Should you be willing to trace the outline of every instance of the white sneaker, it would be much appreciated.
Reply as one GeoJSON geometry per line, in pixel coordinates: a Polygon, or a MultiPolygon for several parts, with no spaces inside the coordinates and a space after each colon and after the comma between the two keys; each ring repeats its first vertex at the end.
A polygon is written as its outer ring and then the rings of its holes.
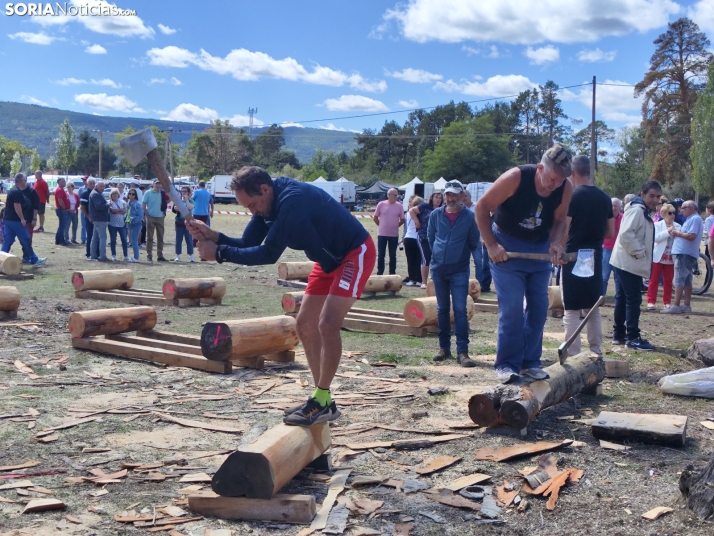
{"type": "Polygon", "coordinates": [[[673,305],[672,305],[668,308],[660,311],[661,314],[680,314],[684,313],[684,312],[681,306],[673,305]]]}
{"type": "Polygon", "coordinates": [[[547,379],[550,377],[548,373],[543,370],[544,369],[533,367],[535,368],[529,368],[521,370],[521,375],[528,376],[536,380],[542,380],[547,379]]]}
{"type": "Polygon", "coordinates": [[[189,255],[189,262],[193,263],[194,261],[195,263],[194,257],[191,255],[189,255]]]}
{"type": "Polygon", "coordinates": [[[176,256],[176,259],[175,257],[174,262],[180,262],[180,256],[176,256]]]}
{"type": "Polygon", "coordinates": [[[692,310],[691,306],[683,305],[680,307],[683,313],[691,313],[692,311],[692,310]]]}
{"type": "Polygon", "coordinates": [[[112,261],[114,262],[118,261],[117,260],[116,256],[112,256],[112,261]]]}
{"type": "Polygon", "coordinates": [[[130,262],[130,261],[129,257],[124,256],[126,257],[124,257],[124,262],[130,262]]]}
{"type": "Polygon", "coordinates": [[[508,367],[500,367],[496,369],[496,374],[497,378],[500,383],[505,384],[509,383],[519,378],[519,374],[514,371],[508,367]]]}
{"type": "Polygon", "coordinates": [[[427,287],[427,285],[422,283],[420,287],[422,289],[426,289],[427,287]]]}

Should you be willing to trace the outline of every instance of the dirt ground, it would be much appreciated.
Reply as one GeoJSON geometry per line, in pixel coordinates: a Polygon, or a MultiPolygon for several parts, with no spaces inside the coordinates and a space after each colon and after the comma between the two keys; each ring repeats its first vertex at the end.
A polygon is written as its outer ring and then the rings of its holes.
{"type": "MultiPolygon", "coordinates": [[[[0,470],[0,535],[76,534],[80,535],[149,534],[146,529],[113,520],[122,513],[150,514],[172,505],[187,511],[184,475],[215,472],[228,452],[281,421],[282,408],[304,399],[310,392],[311,377],[302,354],[294,364],[272,366],[261,371],[236,368],[229,376],[73,350],[66,323],[70,312],[123,305],[75,299],[70,281],[72,271],[117,267],[133,268],[137,287],[159,290],[164,277],[224,277],[229,287],[223,305],[197,308],[158,307],[158,329],[199,335],[204,321],[282,315],[280,298],[286,289],[276,284],[277,266],[248,267],[213,263],[156,263],[101,265],[85,261],[83,246],[54,247],[54,232],[35,235],[36,251],[49,259],[45,266],[32,269],[34,280],[11,282],[23,295],[18,320],[0,325],[0,466],[12,466],[35,460],[40,464],[22,470],[0,470]],[[242,434],[221,433],[186,427],[157,418],[156,411],[175,417],[220,424],[241,430],[242,434]],[[56,498],[67,504],[64,510],[22,514],[24,503],[33,498],[56,498]],[[107,408],[92,421],[56,431],[57,440],[45,443],[32,439],[44,430],[107,408]],[[67,471],[52,475],[28,476],[35,492],[2,488],[16,481],[2,475],[57,470],[67,471]],[[131,470],[105,485],[78,479],[116,473],[126,464],[159,464],[131,470]],[[18,369],[17,360],[32,368],[32,373],[18,369]]],[[[554,511],[546,510],[546,498],[524,495],[528,509],[502,508],[498,523],[483,523],[472,512],[440,504],[421,491],[407,494],[387,486],[348,488],[344,494],[353,501],[363,497],[384,502],[372,516],[351,512],[346,534],[364,534],[359,527],[368,527],[384,534],[405,534],[403,524],[414,524],[411,534],[628,535],[712,535],[712,525],[696,519],[683,505],[678,488],[678,475],[688,464],[703,465],[713,456],[714,432],[699,424],[714,414],[709,400],[661,395],[655,383],[664,375],[701,367],[685,358],[687,346],[711,332],[714,301],[709,295],[692,301],[696,314],[669,318],[648,312],[641,317],[642,334],[659,347],[654,353],[638,353],[604,343],[605,356],[630,360],[631,376],[605,382],[602,396],[577,396],[540,414],[523,438],[494,435],[480,430],[462,430],[466,437],[409,453],[377,448],[350,455],[347,442],[418,438],[419,434],[367,427],[378,422],[400,428],[443,431],[468,420],[467,403],[472,392],[494,384],[496,314],[478,312],[471,322],[471,353],[479,366],[469,369],[430,361],[437,348],[436,336],[422,338],[343,331],[345,353],[333,389],[344,415],[332,425],[333,459],[356,475],[371,475],[402,481],[418,480],[430,487],[442,487],[456,478],[478,472],[492,476],[489,485],[521,482],[517,471],[536,464],[537,456],[501,463],[475,461],[473,452],[480,447],[500,448],[538,440],[575,440],[585,445],[556,452],[559,467],[585,470],[581,481],[564,486],[554,511]],[[689,417],[686,447],[678,449],[634,443],[625,451],[604,450],[592,436],[589,425],[558,417],[591,418],[602,411],[680,414],[689,417]],[[461,458],[460,462],[427,476],[418,476],[413,470],[443,454],[461,458]],[[657,506],[673,507],[674,511],[652,522],[641,518],[643,513],[657,506]],[[448,387],[446,395],[429,396],[429,387],[448,387]],[[372,367],[379,361],[393,363],[396,367],[372,367]],[[423,513],[441,515],[438,523],[423,513]]],[[[202,536],[209,530],[228,529],[234,534],[298,534],[302,526],[205,518],[176,526],[179,534],[202,536]]],[[[304,469],[283,491],[312,494],[320,505],[328,492],[325,480],[304,469]]],[[[400,312],[407,298],[422,295],[422,290],[405,287],[397,296],[381,295],[362,300],[359,306],[400,312]]],[[[543,359],[554,363],[562,336],[561,319],[548,318],[543,359]]],[[[216,216],[214,228],[239,236],[248,219],[240,216],[216,216]]],[[[612,307],[603,308],[605,335],[611,333],[612,307]]],[[[174,234],[168,224],[166,258],[172,258],[174,234]]],[[[287,251],[281,260],[305,260],[301,252],[287,251]]],[[[56,217],[48,212],[47,231],[56,230],[56,217]]],[[[398,273],[405,273],[404,255],[400,251],[398,273]]],[[[210,489],[205,477],[192,484],[210,489]]],[[[373,222],[362,220],[374,235],[373,222]]]]}

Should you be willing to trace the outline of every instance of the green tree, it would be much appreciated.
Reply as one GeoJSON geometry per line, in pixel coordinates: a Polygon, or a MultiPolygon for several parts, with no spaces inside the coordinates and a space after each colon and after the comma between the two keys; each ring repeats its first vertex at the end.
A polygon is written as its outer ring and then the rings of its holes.
{"type": "MultiPolygon", "coordinates": [[[[588,126],[576,132],[570,144],[569,144],[576,154],[590,156],[591,154],[591,134],[592,122],[588,126]]],[[[608,153],[603,146],[605,142],[609,143],[615,141],[615,131],[611,129],[602,120],[595,120],[595,130],[598,150],[597,151],[599,157],[606,157],[608,153]]]]}
{"type": "MultiPolygon", "coordinates": [[[[79,136],[79,145],[77,149],[77,159],[75,164],[72,168],[73,172],[97,176],[99,169],[99,142],[96,137],[92,135],[85,129],[79,136]]],[[[102,172],[105,174],[116,167],[117,156],[113,148],[105,145],[102,149],[102,172]]]]}
{"type": "Polygon", "coordinates": [[[434,150],[427,151],[424,160],[425,179],[432,182],[442,176],[447,180],[457,179],[465,183],[480,181],[492,182],[513,163],[513,156],[509,148],[511,136],[495,134],[492,119],[487,114],[482,116],[454,122],[443,130],[443,135],[436,144],[434,150]]]}
{"type": "Polygon", "coordinates": [[[65,120],[60,127],[59,136],[55,141],[56,149],[56,157],[61,169],[68,173],[69,168],[76,162],[77,154],[75,144],[75,136],[74,131],[70,124],[68,119],[65,120]]]}
{"type": "Polygon", "coordinates": [[[10,165],[10,175],[13,176],[18,173],[19,173],[22,167],[22,160],[20,152],[16,151],[13,156],[10,165]]]}
{"type": "Polygon", "coordinates": [[[30,165],[31,169],[31,172],[37,171],[37,170],[41,169],[41,159],[39,154],[37,150],[33,148],[31,155],[31,161],[30,165]]]}
{"type": "Polygon", "coordinates": [[[642,108],[645,140],[649,149],[649,157],[652,161],[652,178],[666,184],[688,181],[691,171],[690,151],[692,114],[698,93],[703,90],[709,65],[713,56],[709,51],[710,42],[693,21],[686,17],[668,24],[668,30],[655,40],[656,49],[650,60],[650,67],[643,80],[635,86],[635,97],[644,96],[642,108]]]}
{"type": "Polygon", "coordinates": [[[513,102],[512,107],[517,120],[514,130],[520,134],[515,137],[516,152],[520,161],[526,163],[538,163],[540,159],[541,148],[543,144],[541,133],[540,95],[537,89],[522,91],[513,102]]]}
{"type": "Polygon", "coordinates": [[[545,85],[539,87],[540,93],[539,114],[543,129],[543,133],[546,137],[548,142],[548,146],[552,146],[555,141],[561,141],[568,133],[568,127],[562,124],[560,119],[568,119],[561,106],[561,100],[557,95],[559,88],[558,84],[552,81],[547,81],[545,85]]]}
{"type": "Polygon", "coordinates": [[[614,140],[621,147],[615,156],[614,164],[600,163],[595,179],[596,185],[607,192],[612,196],[623,197],[629,193],[636,193],[649,176],[649,169],[647,164],[643,129],[639,127],[623,127],[614,140]]]}
{"type": "Polygon", "coordinates": [[[708,74],[708,80],[704,91],[699,94],[694,108],[691,131],[692,137],[692,146],[690,152],[692,164],[692,185],[696,191],[714,196],[714,148],[712,144],[714,140],[714,63],[710,63],[708,74]]]}

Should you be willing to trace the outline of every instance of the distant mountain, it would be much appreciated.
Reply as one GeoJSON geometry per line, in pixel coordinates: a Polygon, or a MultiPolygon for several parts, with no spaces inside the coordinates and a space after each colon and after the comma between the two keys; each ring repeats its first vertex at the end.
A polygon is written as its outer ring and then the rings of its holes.
{"type": "MultiPolygon", "coordinates": [[[[207,124],[160,120],[145,118],[111,117],[81,113],[28,104],[11,102],[0,102],[0,135],[17,140],[27,147],[36,148],[42,157],[48,157],[50,140],[57,137],[60,124],[67,118],[77,134],[85,129],[89,131],[103,130],[105,142],[110,143],[114,141],[113,134],[122,131],[128,126],[139,129],[154,125],[163,130],[171,128],[176,132],[172,133],[172,142],[185,145],[194,131],[201,132],[207,128],[207,124]]],[[[307,163],[318,150],[350,153],[357,148],[354,133],[311,128],[285,127],[286,150],[293,150],[302,163],[307,163]]],[[[253,129],[256,135],[266,127],[253,129]]]]}

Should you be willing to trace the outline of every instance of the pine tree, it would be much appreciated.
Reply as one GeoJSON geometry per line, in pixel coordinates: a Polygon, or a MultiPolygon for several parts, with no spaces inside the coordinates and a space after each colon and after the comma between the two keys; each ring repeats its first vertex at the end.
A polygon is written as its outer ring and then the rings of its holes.
{"type": "Polygon", "coordinates": [[[56,157],[61,170],[62,168],[67,173],[70,167],[76,162],[77,156],[77,151],[74,143],[75,141],[75,136],[74,131],[67,118],[60,127],[59,137],[55,140],[56,150],[56,157]]]}
{"type": "Polygon", "coordinates": [[[708,81],[705,89],[698,97],[694,109],[691,129],[692,145],[690,152],[692,164],[692,187],[699,192],[714,195],[714,148],[713,144],[714,138],[714,62],[709,67],[708,81]]]}

